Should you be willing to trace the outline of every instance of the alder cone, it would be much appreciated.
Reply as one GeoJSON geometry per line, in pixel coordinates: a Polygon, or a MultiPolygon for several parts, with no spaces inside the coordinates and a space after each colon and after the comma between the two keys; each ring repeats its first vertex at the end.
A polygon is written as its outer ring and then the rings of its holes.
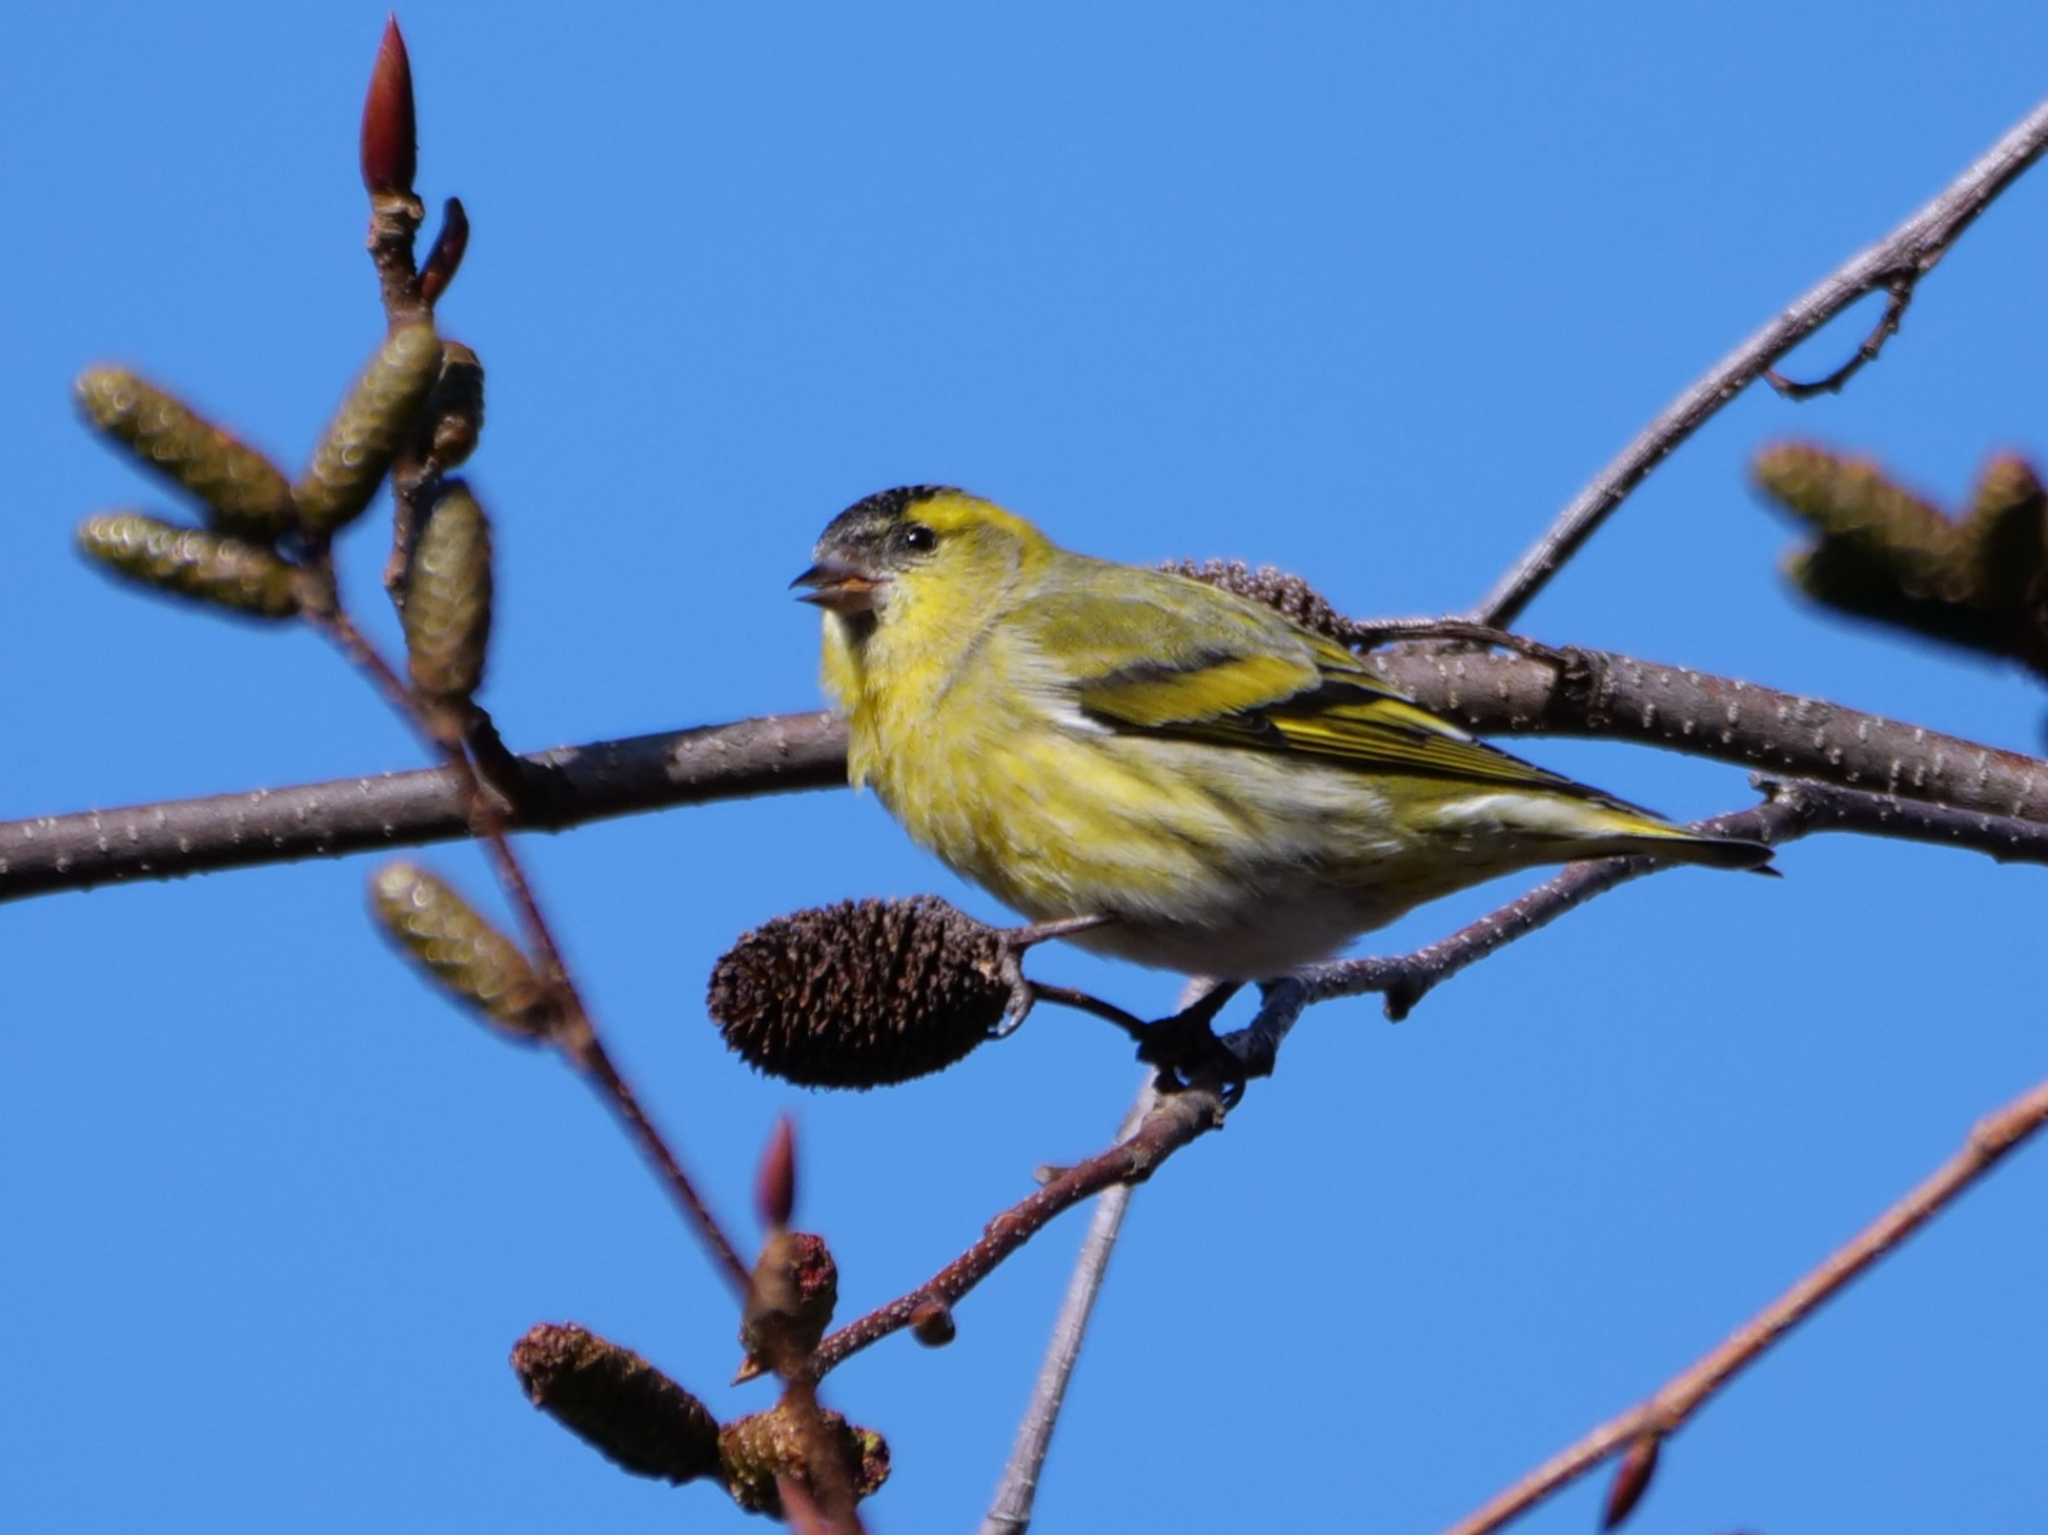
{"type": "Polygon", "coordinates": [[[729,1047],[763,1072],[806,1086],[865,1088],[900,1082],[943,1069],[964,1057],[995,1030],[1010,999],[999,934],[936,897],[850,901],[781,916],[745,934],[713,967],[707,1004],[729,1047]]]}

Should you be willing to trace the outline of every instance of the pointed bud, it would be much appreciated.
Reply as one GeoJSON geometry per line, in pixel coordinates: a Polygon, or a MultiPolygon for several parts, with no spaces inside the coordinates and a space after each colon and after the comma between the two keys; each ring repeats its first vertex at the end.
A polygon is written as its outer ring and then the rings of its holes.
{"type": "Polygon", "coordinates": [[[403,618],[411,680],[420,693],[438,700],[468,700],[482,681],[491,620],[492,584],[490,527],[484,512],[461,482],[442,484],[417,543],[410,568],[403,618]]]}
{"type": "Polygon", "coordinates": [[[782,916],[748,933],[717,962],[710,981],[708,1007],[730,1047],[758,1069],[802,1085],[862,1088],[903,1081],[950,1066],[991,1035],[1010,999],[999,934],[935,897],[845,902],[782,916]]]}
{"type": "Polygon", "coordinates": [[[82,412],[108,437],[129,450],[139,462],[203,502],[214,525],[254,540],[267,541],[290,526],[293,514],[289,485],[283,474],[262,454],[198,415],[180,400],[124,368],[102,367],[88,370],[77,381],[77,395],[82,412]]]}
{"type": "Polygon", "coordinates": [[[793,1213],[796,1190],[796,1155],[793,1123],[788,1114],[780,1116],[759,1164],[756,1185],[756,1209],[762,1224],[772,1230],[786,1227],[793,1213]]]}
{"type": "Polygon", "coordinates": [[[134,582],[257,618],[280,619],[294,615],[300,606],[298,572],[269,551],[216,533],[183,528],[138,513],[115,513],[91,517],[81,524],[76,538],[82,551],[114,572],[134,582]]]}
{"type": "Polygon", "coordinates": [[[768,1239],[753,1270],[739,1335],[747,1358],[779,1373],[791,1373],[809,1356],[829,1326],[838,1299],[836,1263],[822,1238],[813,1234],[780,1230],[768,1239]]]}
{"type": "Polygon", "coordinates": [[[360,135],[361,176],[368,192],[410,194],[416,174],[416,126],[414,96],[408,54],[394,14],[381,37],[364,103],[360,135]]]}
{"type": "Polygon", "coordinates": [[[631,1473],[682,1484],[703,1476],[721,1476],[719,1425],[702,1403],[639,1356],[574,1325],[540,1324],[529,1330],[512,1351],[511,1362],[532,1402],[617,1465],[631,1473]]]}
{"type": "Polygon", "coordinates": [[[443,471],[456,467],[468,458],[477,444],[484,418],[484,374],[474,350],[459,342],[444,339],[441,366],[425,407],[429,438],[429,455],[435,467],[443,471]]]}
{"type": "Polygon", "coordinates": [[[918,1342],[927,1347],[943,1347],[954,1340],[957,1330],[952,1309],[939,1300],[927,1300],[920,1303],[911,1314],[910,1329],[918,1342]]]}
{"type": "Polygon", "coordinates": [[[1160,568],[1275,609],[1300,626],[1344,644],[1350,631],[1347,623],[1330,603],[1298,576],[1265,565],[1253,572],[1243,561],[1185,560],[1166,562],[1160,568]]]}
{"type": "Polygon", "coordinates": [[[1601,1526],[1603,1530],[1614,1530],[1630,1515],[1648,1487],[1657,1465],[1661,1441],[1661,1436],[1647,1432],[1634,1440],[1619,1462],[1606,1499],[1601,1526]]]}
{"type": "MultiPolygon", "coordinates": [[[[787,1403],[730,1423],[719,1432],[719,1451],[729,1492],[743,1510],[779,1516],[782,1504],[776,1489],[777,1477],[792,1476],[815,1494],[819,1480],[808,1473],[802,1418],[787,1403]]],[[[843,1471],[857,1498],[867,1498],[887,1480],[890,1467],[888,1447],[879,1434],[849,1425],[840,1414],[820,1409],[827,1436],[843,1460],[843,1471]]]]}
{"type": "Polygon", "coordinates": [[[547,991],[521,950],[493,927],[444,881],[410,863],[391,863],[373,876],[370,888],[373,913],[389,937],[441,987],[521,1040],[545,1040],[556,1016],[547,991]]]}
{"type": "Polygon", "coordinates": [[[431,307],[448,287],[459,270],[469,238],[469,226],[465,210],[459,198],[451,197],[444,202],[443,221],[419,274],[419,288],[421,301],[431,307]]]}
{"type": "Polygon", "coordinates": [[[439,365],[439,342],[429,324],[410,324],[393,331],[379,348],[329,424],[305,472],[293,489],[302,525],[317,535],[330,535],[365,510],[401,447],[408,442],[439,365]]]}

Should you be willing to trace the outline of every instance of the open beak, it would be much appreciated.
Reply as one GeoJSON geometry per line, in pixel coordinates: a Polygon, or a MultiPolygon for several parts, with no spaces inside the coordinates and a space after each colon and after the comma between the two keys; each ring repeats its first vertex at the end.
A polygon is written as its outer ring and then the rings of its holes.
{"type": "Polygon", "coordinates": [[[877,594],[886,584],[885,580],[874,577],[848,561],[827,556],[811,566],[791,581],[791,589],[804,588],[797,598],[842,615],[868,613],[874,610],[877,594]]]}

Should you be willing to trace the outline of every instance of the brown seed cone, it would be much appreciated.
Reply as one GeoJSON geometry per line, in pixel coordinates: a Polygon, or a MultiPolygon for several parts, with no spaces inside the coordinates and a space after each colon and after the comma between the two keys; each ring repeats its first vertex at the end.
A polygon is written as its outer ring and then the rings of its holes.
{"type": "Polygon", "coordinates": [[[1299,626],[1345,644],[1351,628],[1333,606],[1300,577],[1267,565],[1254,571],[1243,562],[1213,559],[1205,561],[1181,560],[1165,562],[1160,569],[1201,582],[1275,609],[1299,626]]]}
{"type": "Polygon", "coordinates": [[[390,864],[373,875],[370,888],[372,912],[389,937],[442,988],[522,1041],[545,1038],[555,1018],[546,989],[521,950],[486,921],[448,883],[408,862],[390,864]]]}
{"type": "Polygon", "coordinates": [[[387,337],[338,409],[293,491],[302,525],[315,535],[330,535],[365,510],[401,447],[411,439],[422,406],[439,370],[440,344],[429,323],[403,325],[387,337]]]}
{"type": "Polygon", "coordinates": [[[903,1081],[950,1066],[982,1042],[1002,1017],[1011,993],[1001,973],[1000,934],[933,896],[904,900],[843,902],[779,917],[746,934],[714,966],[707,1007],[732,1049],[761,1071],[804,1085],[864,1088],[903,1081]]]}
{"type": "MultiPolygon", "coordinates": [[[[728,1489],[742,1510],[780,1516],[782,1504],[776,1486],[777,1476],[793,1476],[815,1491],[819,1483],[808,1473],[801,1420],[786,1403],[727,1424],[719,1434],[719,1452],[728,1489]]],[[[876,1432],[852,1426],[837,1412],[819,1409],[830,1437],[843,1458],[846,1474],[857,1498],[866,1498],[881,1487],[890,1473],[888,1445],[876,1432]]]]}
{"type": "Polygon", "coordinates": [[[421,693],[440,700],[468,699],[482,682],[491,623],[493,593],[490,525],[483,509],[460,481],[441,486],[413,552],[403,616],[411,680],[421,693]]]}
{"type": "Polygon", "coordinates": [[[111,513],[86,519],[76,535],[81,551],[123,577],[151,588],[202,601],[247,616],[269,619],[289,618],[300,609],[298,572],[267,550],[220,534],[176,526],[139,513],[111,513]]]}
{"type": "Polygon", "coordinates": [[[83,372],[75,386],[80,407],[95,427],[132,453],[137,461],[204,503],[213,526],[265,544],[292,525],[293,509],[289,482],[267,457],[196,413],[177,398],[127,369],[100,366],[83,372]]]}
{"type": "Polygon", "coordinates": [[[680,1484],[705,1476],[722,1476],[719,1425],[701,1402],[641,1357],[573,1324],[538,1324],[513,1349],[510,1360],[531,1401],[624,1470],[680,1484]]]}

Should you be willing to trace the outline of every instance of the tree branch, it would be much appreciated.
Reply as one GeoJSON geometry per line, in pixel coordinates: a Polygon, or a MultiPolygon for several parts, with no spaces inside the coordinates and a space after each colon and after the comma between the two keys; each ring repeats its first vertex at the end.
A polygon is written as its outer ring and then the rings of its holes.
{"type": "Polygon", "coordinates": [[[430,711],[361,632],[343,605],[331,564],[323,559],[319,570],[326,601],[305,610],[304,620],[336,646],[431,750],[442,754],[468,829],[477,837],[519,922],[530,954],[557,1001],[557,1019],[547,1036],[563,1057],[595,1090],[619,1120],[669,1192],[723,1277],[741,1297],[747,1293],[751,1274],[692,1178],[610,1055],[524,869],[507,836],[507,825],[457,741],[440,739],[430,711]]]}
{"type": "MultiPolygon", "coordinates": [[[[162,879],[217,870],[452,840],[470,835],[458,775],[443,767],[0,823],[0,900],[135,879],[162,879]]],[[[530,771],[521,781],[540,813],[524,805],[515,829],[553,830],[655,808],[845,784],[844,731],[829,715],[816,713],[752,718],[735,723],[564,747],[520,758],[530,771]]]]}
{"type": "Polygon", "coordinates": [[[810,1371],[820,1378],[856,1353],[910,1324],[921,1308],[933,1305],[950,1308],[1051,1220],[1085,1198],[1116,1186],[1143,1182],[1170,1156],[1224,1122],[1220,1094],[1211,1087],[1195,1087],[1157,1098],[1134,1131],[1111,1148],[1073,1166],[991,1221],[978,1241],[922,1285],[830,1334],[812,1355],[810,1371]]]}
{"type": "Polygon", "coordinates": [[[1525,658],[1438,651],[1405,651],[1367,656],[1367,663],[1424,705],[1480,733],[1558,735],[1636,741],[1753,768],[2023,819],[2048,821],[2048,761],[1739,680],[1604,652],[1573,648],[1565,653],[1573,664],[1563,669],[1525,658]]]}
{"type": "MultiPolygon", "coordinates": [[[[1099,1196],[1068,1283],[1026,1411],[1020,1421],[1009,1457],[979,1535],[1023,1535],[1031,1523],[1039,1478],[1094,1307],[1131,1198],[1132,1185],[1127,1182],[1111,1186],[1099,1196]]],[[[1118,1133],[1119,1141],[1130,1136],[1151,1111],[1157,1097],[1149,1071],[1118,1133]]]]}
{"type": "Polygon", "coordinates": [[[1884,239],[1850,260],[1786,307],[1700,377],[1659,414],[1564,508],[1551,526],[1471,611],[1471,618],[1496,627],[1511,624],[1572,555],[1621,504],[1652,469],[1789,350],[1868,292],[1917,284],[1978,215],[2048,148],[2048,102],[2034,109],[1935,198],[1884,239]]]}
{"type": "MultiPolygon", "coordinates": [[[[2048,821],[2048,761],[1728,678],[1597,651],[1565,650],[1568,665],[1474,652],[1404,650],[1371,654],[1367,662],[1419,702],[1476,731],[1501,734],[1552,734],[1640,741],[1722,761],[2021,819],[2048,821]]],[[[469,828],[459,783],[448,769],[432,769],[0,823],[0,901],[139,878],[160,878],[465,837],[469,828]]],[[[551,830],[644,810],[844,784],[844,727],[827,713],[764,716],[721,725],[559,748],[525,757],[517,830],[551,830]]]]}
{"type": "Polygon", "coordinates": [[[1646,1435],[1661,1439],[1671,1434],[1728,1382],[1883,1256],[1887,1255],[2048,1122],[2048,1082],[2044,1082],[1975,1126],[1960,1152],[1716,1347],[1638,1406],[1608,1421],[1530,1473],[1453,1527],[1449,1535],[1487,1535],[1646,1435]]]}
{"type": "MultiPolygon", "coordinates": [[[[1404,955],[1337,961],[1305,969],[1276,990],[1246,1033],[1278,1027],[1282,1036],[1304,1006],[1335,998],[1376,992],[1384,995],[1386,1016],[1398,1022],[1436,986],[1481,959],[1598,896],[1636,878],[1685,865],[1646,857],[1624,857],[1576,862],[1514,900],[1439,941],[1404,955]]],[[[1847,832],[1971,849],[2002,861],[2048,864],[2048,825],[1805,781],[1789,782],[1759,776],[1754,782],[1770,796],[1765,804],[1694,823],[1698,830],[1780,845],[1817,832],[1847,832]]]]}
{"type": "Polygon", "coordinates": [[[1774,368],[1767,368],[1763,374],[1765,381],[1783,397],[1800,402],[1825,393],[1838,393],[1867,364],[1876,360],[1889,338],[1898,331],[1924,269],[1914,273],[1898,275],[1886,287],[1890,296],[1880,318],[1849,359],[1821,378],[1806,382],[1790,379],[1774,368]]]}

